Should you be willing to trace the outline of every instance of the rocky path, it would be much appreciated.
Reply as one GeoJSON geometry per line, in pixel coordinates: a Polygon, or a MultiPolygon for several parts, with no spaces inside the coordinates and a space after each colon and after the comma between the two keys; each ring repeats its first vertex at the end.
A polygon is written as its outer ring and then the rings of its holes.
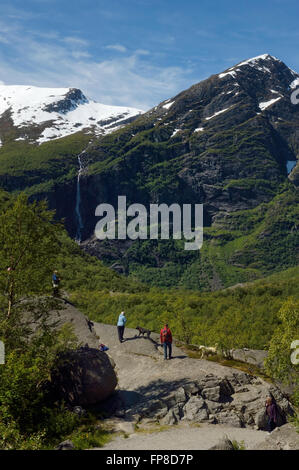
{"type": "Polygon", "coordinates": [[[222,438],[227,436],[232,441],[237,441],[239,445],[243,443],[246,449],[252,449],[256,446],[263,443],[266,437],[267,433],[263,431],[258,431],[244,428],[240,429],[228,427],[222,425],[202,424],[198,427],[194,427],[187,425],[180,425],[174,426],[170,429],[162,431],[150,432],[139,432],[130,434],[127,438],[119,436],[105,446],[104,450],[201,450],[207,450],[217,444],[222,438]]]}
{"type": "MultiPolygon", "coordinates": [[[[289,404],[279,391],[269,384],[258,378],[251,377],[244,373],[209,361],[188,358],[177,346],[173,348],[173,360],[164,361],[162,351],[158,344],[158,335],[152,334],[150,339],[136,336],[137,330],[125,328],[125,343],[119,343],[115,326],[95,323],[95,330],[101,341],[109,347],[108,353],[115,363],[118,380],[118,389],[116,395],[106,402],[106,410],[114,409],[112,417],[107,422],[116,430],[125,432],[125,436],[119,435],[104,447],[104,449],[123,450],[145,449],[150,450],[175,449],[208,449],[215,445],[223,436],[228,436],[230,440],[243,441],[246,449],[263,448],[269,437],[265,431],[257,429],[263,410],[264,401],[271,388],[283,409],[288,409],[289,404]]],[[[283,445],[289,445],[287,440],[283,445]]]]}

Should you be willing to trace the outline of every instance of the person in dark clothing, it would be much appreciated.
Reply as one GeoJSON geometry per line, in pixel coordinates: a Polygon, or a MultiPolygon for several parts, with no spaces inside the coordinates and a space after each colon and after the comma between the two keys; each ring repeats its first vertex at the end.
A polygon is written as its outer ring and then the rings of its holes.
{"type": "Polygon", "coordinates": [[[58,275],[58,271],[56,270],[54,270],[52,277],[53,295],[53,296],[58,297],[59,295],[59,291],[60,277],[58,275]]]}
{"type": "Polygon", "coordinates": [[[172,335],[171,331],[168,326],[168,324],[165,324],[163,328],[161,329],[160,334],[160,341],[163,346],[164,350],[164,360],[167,360],[167,349],[168,351],[168,359],[171,359],[172,357],[172,335]]]}
{"type": "Polygon", "coordinates": [[[277,407],[272,398],[271,396],[267,397],[265,405],[267,418],[267,429],[270,434],[276,427],[277,425],[277,416],[278,414],[277,407]]]}
{"type": "Polygon", "coordinates": [[[86,318],[87,325],[91,333],[92,332],[93,332],[94,323],[88,318],[86,318]]]}

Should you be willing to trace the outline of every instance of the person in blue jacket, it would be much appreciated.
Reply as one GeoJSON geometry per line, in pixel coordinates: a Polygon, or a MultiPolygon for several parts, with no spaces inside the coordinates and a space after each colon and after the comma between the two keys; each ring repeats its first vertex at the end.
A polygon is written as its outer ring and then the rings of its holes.
{"type": "Polygon", "coordinates": [[[125,340],[123,338],[125,326],[126,321],[125,312],[121,312],[121,313],[119,316],[117,324],[118,334],[119,340],[121,343],[125,340]]]}
{"type": "Polygon", "coordinates": [[[55,270],[53,271],[52,280],[53,292],[53,296],[59,296],[59,290],[60,278],[57,270],[55,270]]]}

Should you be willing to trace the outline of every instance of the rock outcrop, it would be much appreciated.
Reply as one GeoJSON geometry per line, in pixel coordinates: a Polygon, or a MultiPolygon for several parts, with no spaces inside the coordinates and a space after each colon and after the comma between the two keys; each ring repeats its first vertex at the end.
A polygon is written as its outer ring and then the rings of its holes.
{"type": "Polygon", "coordinates": [[[106,399],[113,393],[117,384],[117,377],[110,360],[106,353],[95,349],[83,347],[74,351],[70,351],[61,355],[58,367],[52,372],[51,381],[51,392],[53,397],[61,399],[72,406],[77,405],[86,406],[98,403],[106,399]]]}
{"type": "Polygon", "coordinates": [[[279,425],[286,423],[289,415],[295,413],[288,399],[278,387],[260,378],[229,367],[225,367],[210,361],[188,358],[178,347],[174,346],[173,351],[173,359],[169,361],[163,361],[163,356],[157,347],[158,335],[152,332],[151,339],[135,337],[135,330],[126,328],[125,333],[126,340],[123,344],[118,343],[116,328],[112,326],[95,323],[95,330],[101,337],[105,344],[109,345],[110,352],[115,362],[120,384],[115,394],[104,404],[105,410],[113,416],[121,417],[124,421],[139,423],[149,421],[167,425],[182,423],[203,423],[218,424],[236,428],[245,427],[266,430],[265,409],[265,401],[267,396],[272,395],[277,404],[279,412],[279,425]]]}
{"type": "Polygon", "coordinates": [[[290,424],[288,423],[284,425],[275,429],[271,434],[267,436],[265,440],[256,446],[255,445],[254,450],[299,450],[299,435],[295,428],[290,424]]]}
{"type": "Polygon", "coordinates": [[[271,385],[256,377],[240,372],[234,372],[224,378],[218,377],[213,374],[207,374],[196,380],[188,382],[174,391],[165,392],[159,398],[159,394],[153,398],[133,405],[124,412],[127,418],[139,421],[150,418],[163,424],[175,424],[182,420],[196,423],[207,422],[213,424],[221,424],[233,427],[252,427],[262,430],[266,430],[267,424],[265,413],[265,397],[271,395],[275,398],[279,412],[278,426],[286,423],[288,415],[292,415],[294,411],[289,401],[276,386],[271,385]]]}

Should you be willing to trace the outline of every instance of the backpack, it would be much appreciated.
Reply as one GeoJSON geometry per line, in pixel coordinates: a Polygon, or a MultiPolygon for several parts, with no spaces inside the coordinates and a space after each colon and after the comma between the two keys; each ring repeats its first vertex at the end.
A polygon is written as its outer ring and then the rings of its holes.
{"type": "Polygon", "coordinates": [[[167,330],[165,327],[162,331],[162,337],[165,342],[169,341],[170,337],[168,328],[167,330]]]}

